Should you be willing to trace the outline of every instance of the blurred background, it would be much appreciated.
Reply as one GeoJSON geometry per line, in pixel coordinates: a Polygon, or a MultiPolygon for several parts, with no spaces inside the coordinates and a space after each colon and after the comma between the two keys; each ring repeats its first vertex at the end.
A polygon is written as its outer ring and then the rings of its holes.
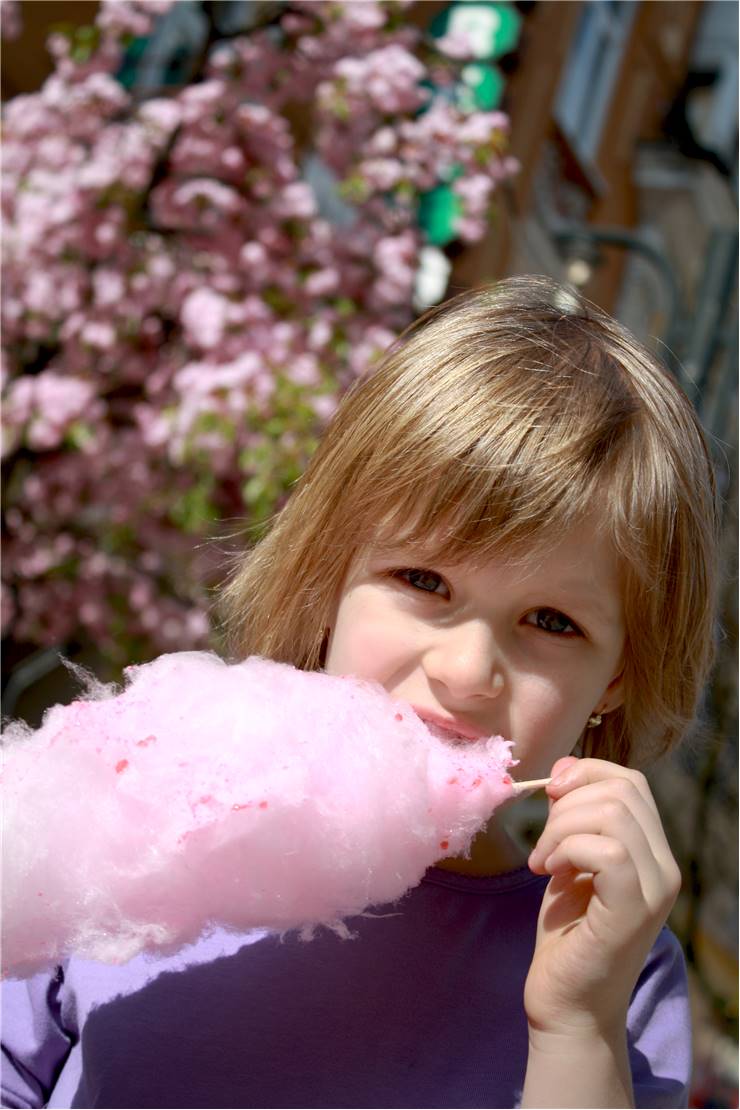
{"type": "MultiPolygon", "coordinates": [[[[723,597],[716,671],[695,736],[649,773],[685,883],[671,922],[687,953],[696,1023],[693,1107],[737,1107],[737,257],[738,5],[732,0],[585,0],[581,2],[330,2],[2,0],[3,194],[3,712],[36,724],[47,705],[76,696],[60,655],[89,666],[104,679],[119,678],[122,666],[167,651],[219,645],[212,603],[231,553],[254,541],[301,472],[340,396],[418,312],[466,288],[513,273],[543,273],[571,283],[626,324],[662,358],[691,395],[712,441],[724,507],[723,597]]],[[[539,800],[521,804],[521,833],[531,838],[544,820],[539,800]]]]}

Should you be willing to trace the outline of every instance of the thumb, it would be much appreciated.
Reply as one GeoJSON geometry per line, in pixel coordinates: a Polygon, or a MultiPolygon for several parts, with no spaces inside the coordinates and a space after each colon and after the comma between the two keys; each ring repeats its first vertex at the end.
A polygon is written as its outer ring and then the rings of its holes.
{"type": "Polygon", "coordinates": [[[570,755],[558,759],[553,765],[550,774],[553,779],[559,777],[557,776],[566,771],[570,767],[578,763],[579,761],[577,757],[570,755]]]}
{"type": "MultiPolygon", "coordinates": [[[[551,772],[551,778],[554,779],[571,767],[578,763],[578,758],[574,756],[566,756],[557,760],[553,765],[551,772]]],[[[548,796],[548,808],[552,808],[553,800],[549,793],[549,787],[547,787],[546,792],[548,796]]]]}

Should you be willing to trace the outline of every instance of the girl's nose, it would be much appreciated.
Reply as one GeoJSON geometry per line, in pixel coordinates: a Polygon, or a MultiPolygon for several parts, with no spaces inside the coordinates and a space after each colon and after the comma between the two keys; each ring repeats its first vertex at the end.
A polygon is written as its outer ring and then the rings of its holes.
{"type": "Polygon", "coordinates": [[[490,628],[482,622],[476,621],[443,630],[427,649],[424,659],[424,668],[429,680],[443,685],[451,698],[458,699],[496,696],[504,686],[500,655],[490,628]]]}

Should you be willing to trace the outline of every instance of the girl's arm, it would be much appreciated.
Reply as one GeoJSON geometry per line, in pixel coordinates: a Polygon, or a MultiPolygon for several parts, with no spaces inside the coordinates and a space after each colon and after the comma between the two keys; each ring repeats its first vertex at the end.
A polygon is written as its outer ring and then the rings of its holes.
{"type": "Polygon", "coordinates": [[[57,1079],[74,1043],[74,1035],[62,1023],[60,997],[63,981],[63,971],[59,967],[53,975],[41,974],[27,980],[7,980],[2,985],[2,1062],[0,1070],[3,1107],[24,1108],[42,1107],[47,1104],[57,1079]]]}
{"type": "Polygon", "coordinates": [[[634,1107],[626,1033],[627,1009],[641,969],[679,891],[680,874],[667,843],[647,782],[641,774],[601,760],[567,758],[556,763],[548,793],[552,803],[549,819],[529,862],[533,871],[552,876],[541,908],[535,951],[524,993],[530,1033],[530,1048],[522,1107],[634,1107]]]}
{"type": "Polygon", "coordinates": [[[527,1070],[521,1106],[543,1108],[547,1107],[630,1108],[635,1106],[625,1032],[623,1028],[617,1031],[595,1030],[591,1033],[538,1035],[530,1029],[530,1042],[527,1070]]]}

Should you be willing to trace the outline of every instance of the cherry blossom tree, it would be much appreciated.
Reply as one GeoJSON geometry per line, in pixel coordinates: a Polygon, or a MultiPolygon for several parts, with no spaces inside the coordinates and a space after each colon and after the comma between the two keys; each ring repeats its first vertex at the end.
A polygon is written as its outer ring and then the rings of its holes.
{"type": "Polygon", "coordinates": [[[253,538],[298,477],[340,395],[414,316],[414,287],[425,236],[418,223],[419,203],[439,183],[450,183],[459,203],[457,234],[462,243],[481,238],[495,187],[518,168],[506,153],[508,117],[497,111],[470,111],[455,99],[455,82],[467,50],[460,38],[438,45],[409,23],[404,0],[306,1],[267,5],[263,19],[242,33],[220,36],[213,27],[186,85],[141,93],[119,80],[129,50],[173,16],[171,0],[102,0],[95,26],[49,36],[55,70],[38,93],[12,98],[4,112],[3,444],[5,476],[3,591],[4,631],[20,642],[39,646],[91,639],[114,663],[208,643],[210,589],[226,570],[212,537],[245,527],[253,538]]]}

